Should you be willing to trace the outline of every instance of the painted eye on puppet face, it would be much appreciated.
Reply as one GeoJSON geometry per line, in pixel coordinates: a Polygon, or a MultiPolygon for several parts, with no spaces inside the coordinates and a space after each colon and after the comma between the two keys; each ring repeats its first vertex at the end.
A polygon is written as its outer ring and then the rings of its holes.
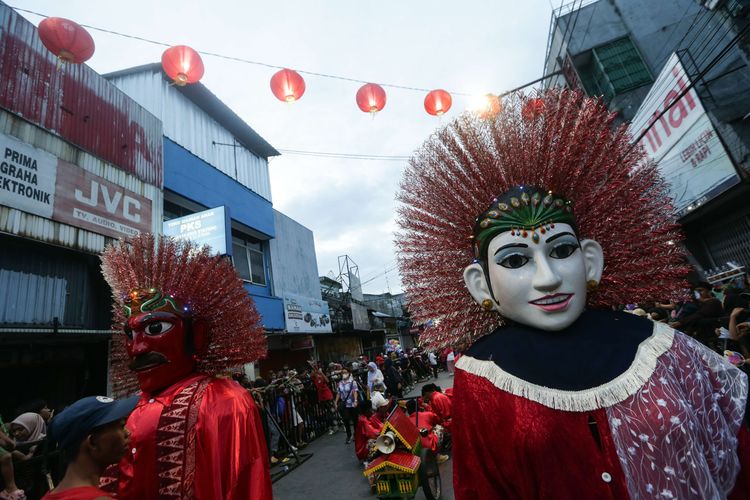
{"type": "Polygon", "coordinates": [[[523,266],[529,261],[529,257],[526,256],[520,253],[513,253],[515,254],[508,255],[498,262],[500,266],[510,269],[515,269],[519,268],[523,266]]]}
{"type": "Polygon", "coordinates": [[[144,328],[144,334],[151,336],[156,336],[164,333],[170,330],[174,326],[172,323],[165,321],[156,322],[150,323],[144,328]]]}
{"type": "Polygon", "coordinates": [[[575,244],[571,242],[565,242],[557,245],[551,250],[549,256],[558,259],[562,259],[566,258],[570,256],[579,248],[578,244],[575,244]]]}

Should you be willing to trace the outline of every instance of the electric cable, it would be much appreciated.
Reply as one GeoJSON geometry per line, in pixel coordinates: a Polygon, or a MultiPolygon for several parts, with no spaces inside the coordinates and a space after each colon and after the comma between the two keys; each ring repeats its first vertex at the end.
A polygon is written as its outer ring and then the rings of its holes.
{"type": "MultiPolygon", "coordinates": [[[[295,69],[298,73],[325,78],[364,84],[369,83],[376,83],[384,87],[420,92],[429,92],[434,89],[430,89],[398,84],[374,82],[360,79],[325,73],[307,70],[295,69]]],[[[253,65],[274,69],[284,69],[287,67],[248,59],[235,56],[231,56],[214,52],[194,49],[202,55],[253,65]]],[[[167,47],[174,46],[172,44],[143,37],[120,32],[87,24],[79,24],[83,27],[93,30],[117,36],[128,38],[155,45],[167,47]]],[[[23,12],[45,18],[50,16],[34,11],[14,6],[9,6],[17,11],[23,12]]],[[[476,94],[471,93],[454,91],[448,91],[451,95],[456,96],[470,97],[476,94]]]]}

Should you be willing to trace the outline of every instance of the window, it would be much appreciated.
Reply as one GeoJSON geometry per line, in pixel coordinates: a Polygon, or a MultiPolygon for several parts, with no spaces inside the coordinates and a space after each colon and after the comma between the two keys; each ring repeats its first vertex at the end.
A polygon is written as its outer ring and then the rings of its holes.
{"type": "Polygon", "coordinates": [[[164,199],[163,210],[163,221],[166,221],[185,216],[195,212],[170,201],[164,199]]]}
{"type": "Polygon", "coordinates": [[[599,47],[592,49],[589,61],[580,68],[580,75],[584,86],[590,95],[603,95],[610,101],[614,96],[652,82],[652,78],[639,53],[628,36],[599,47]]]}
{"type": "Polygon", "coordinates": [[[266,282],[263,247],[261,241],[242,235],[242,236],[233,234],[232,241],[232,249],[234,266],[242,279],[257,285],[265,286],[266,282]]]}

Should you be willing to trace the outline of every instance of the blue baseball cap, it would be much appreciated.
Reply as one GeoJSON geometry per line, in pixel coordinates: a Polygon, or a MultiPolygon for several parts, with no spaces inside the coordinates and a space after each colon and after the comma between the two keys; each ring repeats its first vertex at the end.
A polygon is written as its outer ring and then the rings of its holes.
{"type": "Polygon", "coordinates": [[[61,448],[66,449],[78,444],[95,428],[126,418],[134,409],[140,397],[136,396],[121,400],[117,400],[104,396],[89,396],[75,402],[53,418],[48,430],[49,437],[54,441],[58,442],[61,448]]]}

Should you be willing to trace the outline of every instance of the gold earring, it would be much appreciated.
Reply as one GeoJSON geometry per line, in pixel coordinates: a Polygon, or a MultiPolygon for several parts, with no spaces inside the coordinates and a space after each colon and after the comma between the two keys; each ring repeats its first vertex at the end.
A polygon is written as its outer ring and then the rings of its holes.
{"type": "Polygon", "coordinates": [[[493,309],[493,304],[492,300],[488,299],[484,299],[481,304],[484,310],[489,311],[493,309]]]}
{"type": "Polygon", "coordinates": [[[590,294],[591,293],[596,291],[599,285],[599,282],[595,280],[588,280],[587,283],[587,290],[590,294]]]}

